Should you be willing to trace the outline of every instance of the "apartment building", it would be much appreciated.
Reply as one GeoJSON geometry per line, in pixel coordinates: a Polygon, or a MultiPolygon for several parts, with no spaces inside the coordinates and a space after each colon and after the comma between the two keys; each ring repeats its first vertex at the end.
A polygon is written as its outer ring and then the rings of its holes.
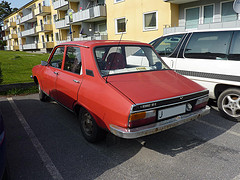
{"type": "Polygon", "coordinates": [[[67,0],[69,1],[61,0],[33,0],[21,8],[16,12],[10,15],[4,19],[4,25],[1,29],[6,32],[2,40],[7,41],[7,46],[4,47],[5,50],[25,50],[49,52],[56,45],[65,41],[78,40],[107,39],[106,22],[106,8],[104,0],[67,0]]]}
{"type": "Polygon", "coordinates": [[[49,52],[56,45],[62,42],[68,41],[93,40],[120,39],[122,34],[122,39],[135,40],[146,42],[149,42],[163,34],[163,29],[166,25],[177,26],[179,17],[178,5],[157,0],[72,0],[33,0],[25,5],[16,12],[15,12],[4,19],[4,25],[2,29],[5,33],[4,40],[7,41],[7,45],[4,50],[37,51],[49,52]]]}
{"type": "Polygon", "coordinates": [[[144,42],[149,42],[163,34],[163,28],[167,26],[178,26],[179,13],[179,9],[177,4],[170,3],[166,3],[160,0],[107,0],[107,24],[108,38],[118,40],[122,35],[122,39],[129,40],[136,40],[144,42]]]}
{"type": "Polygon", "coordinates": [[[192,29],[199,29],[197,30],[206,29],[211,29],[234,28],[240,28],[240,15],[233,10],[233,6],[234,0],[164,0],[162,1],[167,2],[170,4],[175,4],[179,6],[179,13],[178,26],[176,27],[172,26],[164,29],[164,34],[176,32],[180,32],[185,31],[192,29]]]}

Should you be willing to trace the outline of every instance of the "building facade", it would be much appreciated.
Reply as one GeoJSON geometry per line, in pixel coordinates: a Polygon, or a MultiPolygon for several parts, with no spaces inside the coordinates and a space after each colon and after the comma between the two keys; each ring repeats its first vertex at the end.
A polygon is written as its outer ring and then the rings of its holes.
{"type": "Polygon", "coordinates": [[[179,32],[195,29],[201,30],[202,29],[211,29],[234,28],[240,28],[240,15],[233,10],[233,6],[234,0],[162,0],[171,4],[179,4],[179,18],[178,23],[179,25],[175,27],[173,26],[164,29],[164,34],[179,32]]]}
{"type": "Polygon", "coordinates": [[[4,25],[1,29],[6,32],[3,40],[7,42],[4,50],[38,51],[49,52],[56,45],[66,41],[93,40],[119,39],[122,35],[122,39],[135,40],[146,42],[149,42],[163,34],[163,28],[166,26],[178,26],[179,14],[178,9],[179,11],[178,5],[155,0],[69,0],[33,0],[15,12],[4,19],[4,25]]]}

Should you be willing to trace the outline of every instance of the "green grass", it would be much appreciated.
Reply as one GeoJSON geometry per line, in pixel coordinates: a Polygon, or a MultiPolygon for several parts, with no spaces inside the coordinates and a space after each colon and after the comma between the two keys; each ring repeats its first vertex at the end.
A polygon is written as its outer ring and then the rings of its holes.
{"type": "Polygon", "coordinates": [[[24,95],[38,93],[38,87],[36,86],[32,86],[34,87],[31,87],[23,89],[12,89],[8,91],[0,92],[0,96],[7,96],[20,95],[24,95]]]}
{"type": "Polygon", "coordinates": [[[20,83],[33,82],[33,81],[30,77],[32,74],[32,69],[35,65],[40,64],[42,60],[47,61],[49,54],[43,54],[29,53],[18,51],[0,51],[0,61],[2,73],[2,77],[3,81],[1,84],[11,84],[20,83]]]}

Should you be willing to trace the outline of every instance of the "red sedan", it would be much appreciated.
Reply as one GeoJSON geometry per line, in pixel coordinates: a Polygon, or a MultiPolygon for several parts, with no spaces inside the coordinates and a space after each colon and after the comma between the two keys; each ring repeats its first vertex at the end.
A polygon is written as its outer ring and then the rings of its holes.
{"type": "Polygon", "coordinates": [[[169,68],[150,45],[144,43],[129,41],[81,41],[77,42],[70,42],[58,45],[53,50],[47,62],[43,62],[33,68],[32,72],[34,80],[39,88],[39,94],[40,100],[45,101],[48,96],[64,106],[78,115],[83,136],[90,142],[94,142],[103,138],[107,131],[123,138],[135,138],[159,132],[195,119],[210,112],[210,108],[206,106],[208,99],[208,90],[188,79],[178,74],[169,68]]]}

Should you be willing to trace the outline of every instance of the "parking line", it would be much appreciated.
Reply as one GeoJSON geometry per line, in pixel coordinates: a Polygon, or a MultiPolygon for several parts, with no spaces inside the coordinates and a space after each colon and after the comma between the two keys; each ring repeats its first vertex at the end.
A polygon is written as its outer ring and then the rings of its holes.
{"type": "Polygon", "coordinates": [[[222,127],[220,127],[216,125],[209,123],[208,122],[197,119],[196,121],[200,122],[201,123],[205,124],[214,128],[225,132],[236,136],[240,137],[240,133],[235,132],[222,127]]]}
{"type": "Polygon", "coordinates": [[[53,163],[51,159],[43,147],[38,139],[29,125],[20,111],[14,102],[12,98],[7,98],[7,99],[11,105],[17,116],[21,124],[28,135],[33,145],[37,151],[40,157],[48,171],[52,177],[54,179],[63,180],[63,178],[62,176],[56,167],[53,163]]]}

